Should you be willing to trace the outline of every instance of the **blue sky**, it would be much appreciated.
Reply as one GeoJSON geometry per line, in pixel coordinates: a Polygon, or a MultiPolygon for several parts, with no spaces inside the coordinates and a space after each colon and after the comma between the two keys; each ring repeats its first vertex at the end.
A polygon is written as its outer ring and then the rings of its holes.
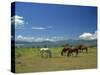
{"type": "Polygon", "coordinates": [[[47,38],[54,37],[62,37],[66,39],[78,39],[80,35],[82,35],[86,33],[88,33],[92,35],[96,35],[95,34],[97,30],[97,8],[95,7],[79,6],[63,5],[46,4],[31,3],[27,3],[17,2],[16,5],[16,9],[14,17],[15,17],[14,21],[16,25],[16,34],[15,32],[16,37],[20,35],[21,38],[21,36],[26,37],[40,37],[44,38],[49,37],[47,38]]]}

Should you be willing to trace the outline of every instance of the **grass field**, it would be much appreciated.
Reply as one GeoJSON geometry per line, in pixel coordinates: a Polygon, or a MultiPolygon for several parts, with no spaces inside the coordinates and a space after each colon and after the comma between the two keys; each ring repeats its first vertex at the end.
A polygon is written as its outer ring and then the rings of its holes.
{"type": "Polygon", "coordinates": [[[89,48],[89,52],[86,54],[87,53],[82,54],[84,53],[79,53],[79,56],[77,57],[74,56],[74,57],[61,56],[60,53],[62,49],[61,47],[57,48],[51,48],[52,54],[52,58],[41,58],[39,51],[39,49],[37,48],[16,48],[16,65],[15,63],[16,67],[16,73],[31,72],[37,72],[52,71],[56,71],[69,70],[84,69],[96,68],[97,66],[97,51],[96,47],[89,48]]]}

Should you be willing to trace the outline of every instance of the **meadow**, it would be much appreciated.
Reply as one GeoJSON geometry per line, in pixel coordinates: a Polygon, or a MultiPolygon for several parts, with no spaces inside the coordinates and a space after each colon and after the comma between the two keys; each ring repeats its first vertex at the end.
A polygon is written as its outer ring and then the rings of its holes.
{"type": "Polygon", "coordinates": [[[56,71],[71,70],[75,70],[84,69],[88,69],[97,68],[97,48],[95,47],[89,47],[88,49],[88,53],[78,53],[80,54],[76,57],[77,56],[66,57],[68,56],[61,56],[60,53],[62,49],[62,47],[54,47],[56,48],[51,48],[52,54],[52,58],[41,58],[41,57],[40,53],[39,48],[16,48],[16,51],[15,64],[16,73],[20,73],[31,72],[43,72],[52,71],[56,71]]]}

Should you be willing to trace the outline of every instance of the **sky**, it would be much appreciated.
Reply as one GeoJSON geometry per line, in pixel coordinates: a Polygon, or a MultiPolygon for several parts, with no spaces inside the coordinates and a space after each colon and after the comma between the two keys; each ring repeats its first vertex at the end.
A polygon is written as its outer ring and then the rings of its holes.
{"type": "MultiPolygon", "coordinates": [[[[15,5],[15,15],[11,16],[12,17],[11,19],[12,25],[15,25],[15,33],[16,39],[32,41],[33,40],[37,41],[48,40],[54,41],[57,40],[71,39],[75,39],[92,40],[97,39],[97,9],[96,7],[82,6],[66,5],[48,4],[30,3],[16,2],[15,5]]],[[[11,12],[14,12],[14,9],[12,9],[13,11],[11,12]]]]}

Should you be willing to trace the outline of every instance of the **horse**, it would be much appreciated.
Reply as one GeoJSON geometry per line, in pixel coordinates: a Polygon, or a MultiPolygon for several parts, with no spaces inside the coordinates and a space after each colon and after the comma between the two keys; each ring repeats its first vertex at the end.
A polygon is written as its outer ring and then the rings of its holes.
{"type": "Polygon", "coordinates": [[[68,50],[67,55],[68,57],[72,55],[74,54],[72,53],[76,53],[76,56],[78,56],[79,50],[76,46],[75,48],[71,48],[68,50]]]}
{"type": "Polygon", "coordinates": [[[78,52],[79,48],[75,47],[76,48],[72,48],[68,47],[69,48],[63,48],[61,52],[61,56],[64,56],[64,54],[68,54],[66,55],[69,56],[73,55],[73,53],[76,53],[76,56],[78,56],[79,50],[78,52]]]}
{"type": "Polygon", "coordinates": [[[65,55],[70,48],[69,47],[67,48],[63,48],[61,52],[61,56],[64,56],[64,53],[65,55]]]}
{"type": "Polygon", "coordinates": [[[41,57],[44,58],[44,57],[49,58],[47,57],[51,58],[52,56],[51,50],[48,48],[42,48],[40,49],[41,57]]]}
{"type": "Polygon", "coordinates": [[[80,52],[84,53],[84,49],[87,54],[88,52],[88,47],[87,47],[83,45],[78,45],[77,47],[79,48],[80,52]]]}

